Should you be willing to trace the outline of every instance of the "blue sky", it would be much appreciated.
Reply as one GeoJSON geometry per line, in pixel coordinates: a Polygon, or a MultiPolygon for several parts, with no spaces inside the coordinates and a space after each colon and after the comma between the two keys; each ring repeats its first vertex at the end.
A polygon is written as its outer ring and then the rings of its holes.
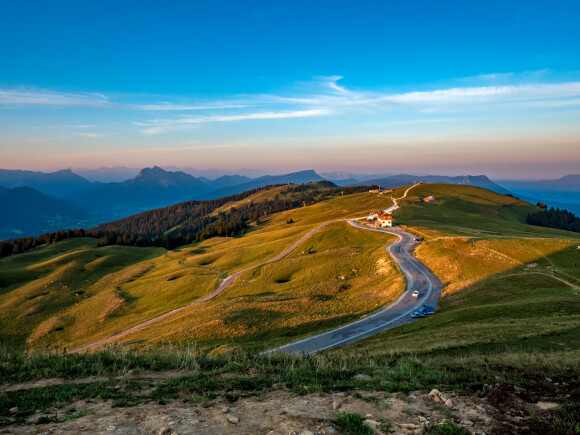
{"type": "Polygon", "coordinates": [[[51,170],[65,167],[130,166],[166,165],[231,170],[247,167],[273,172],[311,168],[321,171],[468,173],[484,173],[497,177],[552,177],[580,171],[580,1],[466,1],[457,2],[407,1],[348,2],[335,1],[173,2],[1,2],[0,7],[0,167],[51,170]]]}

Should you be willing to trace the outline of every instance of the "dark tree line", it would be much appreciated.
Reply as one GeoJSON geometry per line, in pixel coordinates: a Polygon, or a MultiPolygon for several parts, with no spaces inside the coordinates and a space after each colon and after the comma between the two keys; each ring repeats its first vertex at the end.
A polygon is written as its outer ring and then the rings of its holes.
{"type": "Polygon", "coordinates": [[[63,230],[34,237],[30,237],[0,241],[0,256],[4,256],[24,252],[45,244],[78,237],[93,237],[98,239],[98,246],[119,245],[142,247],[157,246],[172,249],[182,245],[218,236],[234,236],[245,233],[249,221],[259,223],[259,219],[275,213],[313,204],[341,194],[349,194],[367,191],[369,187],[357,186],[338,188],[332,183],[323,180],[322,182],[296,185],[288,185],[279,193],[286,198],[280,199],[278,195],[273,199],[258,203],[249,202],[240,206],[231,208],[226,212],[217,210],[226,203],[240,201],[258,192],[280,186],[268,186],[214,200],[200,201],[189,201],[163,208],[148,211],[89,229],[63,230]]]}
{"type": "Polygon", "coordinates": [[[533,225],[554,228],[576,232],[580,232],[580,219],[570,212],[565,210],[555,209],[553,207],[549,209],[536,212],[528,215],[527,220],[528,223],[533,225]]]}

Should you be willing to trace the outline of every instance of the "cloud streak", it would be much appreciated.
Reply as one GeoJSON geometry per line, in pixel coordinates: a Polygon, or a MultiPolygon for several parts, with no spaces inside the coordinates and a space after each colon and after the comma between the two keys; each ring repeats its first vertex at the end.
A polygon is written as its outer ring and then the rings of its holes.
{"type": "Polygon", "coordinates": [[[5,105],[31,105],[54,106],[73,106],[96,107],[104,107],[112,105],[110,100],[106,95],[95,93],[80,94],[66,93],[60,93],[48,91],[22,90],[10,90],[0,89],[0,104],[5,105]]]}
{"type": "Polygon", "coordinates": [[[312,109],[310,110],[303,110],[287,112],[264,112],[250,113],[235,115],[219,115],[196,117],[186,117],[175,119],[164,119],[154,120],[147,122],[136,122],[135,124],[141,126],[151,126],[147,129],[141,131],[144,133],[150,135],[162,133],[166,130],[164,127],[177,126],[183,126],[213,122],[231,122],[249,120],[266,120],[277,119],[300,118],[328,115],[331,112],[327,109],[312,109]]]}

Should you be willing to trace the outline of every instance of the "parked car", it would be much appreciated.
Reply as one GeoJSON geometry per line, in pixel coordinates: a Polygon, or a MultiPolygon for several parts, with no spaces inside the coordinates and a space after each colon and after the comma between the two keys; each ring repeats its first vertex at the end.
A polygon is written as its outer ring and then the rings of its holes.
{"type": "Polygon", "coordinates": [[[411,313],[411,317],[416,318],[422,318],[427,316],[425,314],[418,311],[411,313]]]}
{"type": "Polygon", "coordinates": [[[419,297],[419,291],[415,291],[412,293],[412,297],[419,297]]]}
{"type": "Polygon", "coordinates": [[[426,305],[424,305],[417,311],[425,315],[429,315],[434,313],[434,308],[430,306],[426,305]]]}

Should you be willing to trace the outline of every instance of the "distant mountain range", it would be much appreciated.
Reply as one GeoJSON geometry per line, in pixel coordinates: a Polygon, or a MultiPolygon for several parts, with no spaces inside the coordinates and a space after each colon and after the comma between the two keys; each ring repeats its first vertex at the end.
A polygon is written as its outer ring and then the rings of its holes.
{"type": "Polygon", "coordinates": [[[92,183],[68,169],[58,171],[52,173],[48,173],[20,170],[12,170],[0,169],[0,186],[7,188],[23,187],[24,186],[31,187],[46,195],[58,197],[64,197],[75,192],[92,187],[92,183]]]}
{"type": "Polygon", "coordinates": [[[168,172],[156,166],[155,167],[142,169],[136,176],[126,181],[101,185],[69,195],[67,199],[99,211],[105,208],[118,212],[125,212],[129,214],[155,208],[161,207],[192,199],[208,189],[207,185],[193,176],[180,172],[168,172]]]}
{"type": "Polygon", "coordinates": [[[424,176],[404,174],[400,174],[383,178],[367,180],[362,182],[363,185],[379,185],[385,188],[396,188],[412,184],[416,182],[449,184],[468,185],[485,188],[499,193],[506,194],[511,192],[491,181],[487,176],[483,175],[474,176],[470,175],[462,176],[454,176],[428,175],[424,176]]]}
{"type": "Polygon", "coordinates": [[[565,176],[561,178],[552,180],[528,181],[510,180],[497,180],[497,183],[509,190],[522,199],[531,202],[541,202],[551,207],[569,210],[577,215],[580,215],[580,174],[574,174],[565,176]]]}
{"type": "MultiPolygon", "coordinates": [[[[448,176],[403,174],[384,176],[369,174],[354,174],[342,172],[331,172],[321,175],[312,170],[308,170],[279,175],[267,175],[252,179],[244,175],[224,175],[213,180],[205,177],[196,177],[183,171],[169,171],[156,166],[142,169],[134,176],[122,181],[105,183],[90,181],[68,169],[50,173],[16,170],[0,170],[0,181],[2,200],[0,204],[3,215],[0,224],[0,238],[15,237],[19,234],[33,235],[66,227],[76,222],[102,223],[151,209],[163,207],[190,200],[214,199],[243,192],[268,185],[293,183],[297,184],[328,180],[340,186],[357,185],[379,185],[386,188],[396,188],[417,182],[471,185],[488,189],[503,194],[512,193],[520,198],[533,203],[539,201],[580,214],[580,175],[569,175],[556,180],[527,181],[500,180],[495,182],[483,175],[448,176]],[[31,189],[17,189],[25,186],[31,189]],[[366,176],[372,177],[360,180],[366,176]]],[[[119,175],[132,170],[128,168],[99,168],[98,173],[102,175],[110,169],[112,173],[119,175]]]]}

